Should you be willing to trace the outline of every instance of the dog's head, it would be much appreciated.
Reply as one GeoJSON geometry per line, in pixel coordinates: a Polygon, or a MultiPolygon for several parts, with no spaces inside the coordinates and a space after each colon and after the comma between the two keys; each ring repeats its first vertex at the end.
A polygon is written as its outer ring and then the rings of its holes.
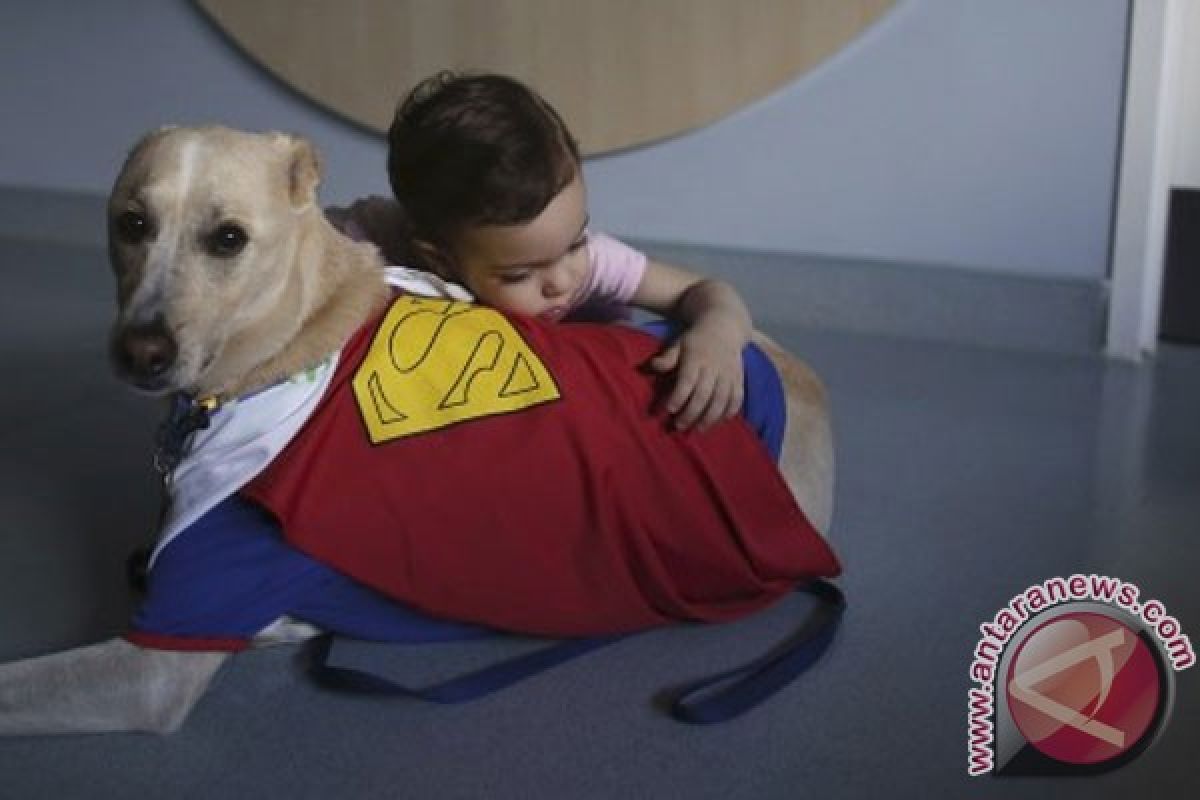
{"type": "Polygon", "coordinates": [[[114,185],[108,208],[109,254],[117,285],[118,310],[109,348],[118,377],[152,394],[200,387],[230,341],[273,311],[287,288],[305,226],[301,222],[315,210],[319,167],[316,154],[309,142],[282,133],[252,134],[216,127],[166,128],[149,134],[134,147],[114,185]]]}

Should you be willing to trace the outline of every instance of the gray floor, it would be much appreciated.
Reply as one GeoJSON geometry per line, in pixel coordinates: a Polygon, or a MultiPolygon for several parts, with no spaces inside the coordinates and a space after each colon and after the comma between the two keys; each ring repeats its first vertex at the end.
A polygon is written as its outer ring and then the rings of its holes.
{"type": "MultiPolygon", "coordinates": [[[[814,364],[829,384],[835,409],[840,465],[835,540],[847,567],[842,583],[851,604],[841,636],[822,664],[767,705],[722,727],[691,728],[668,721],[651,703],[657,690],[755,654],[788,630],[806,606],[800,597],[732,626],[662,630],[636,637],[469,706],[443,708],[333,696],[313,689],[301,672],[295,647],[243,654],[225,669],[182,733],[168,738],[134,735],[0,741],[0,798],[219,797],[657,798],[932,797],[985,796],[1028,797],[1164,796],[1200,785],[1193,773],[1200,732],[1200,668],[1180,674],[1174,715],[1162,740],[1139,760],[1116,772],[1087,779],[967,779],[965,718],[969,663],[979,628],[1015,593],[1049,576],[1095,571],[1137,582],[1200,637],[1200,548],[1196,539],[1200,513],[1200,350],[1169,347],[1145,369],[1107,364],[1098,358],[1042,355],[775,327],[772,332],[814,364]]],[[[102,252],[93,246],[36,244],[0,238],[0,265],[7,283],[0,320],[0,361],[7,379],[0,406],[0,660],[30,655],[119,633],[133,601],[123,583],[123,556],[151,528],[156,494],[147,461],[156,406],[132,396],[107,376],[102,343],[111,293],[102,252]]],[[[503,648],[433,646],[385,654],[413,673],[451,672],[503,648]]]]}

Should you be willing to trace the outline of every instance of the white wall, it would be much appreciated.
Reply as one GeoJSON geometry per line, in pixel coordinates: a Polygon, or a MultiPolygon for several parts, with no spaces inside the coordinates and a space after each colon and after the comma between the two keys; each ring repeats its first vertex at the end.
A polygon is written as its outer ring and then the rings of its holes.
{"type": "MultiPolygon", "coordinates": [[[[588,163],[594,217],[617,234],[669,241],[871,258],[1060,277],[1100,279],[1106,275],[1125,36],[1127,0],[903,0],[881,23],[816,72],[721,123],[677,139],[588,163]]],[[[324,113],[249,64],[184,0],[109,0],[100,4],[56,0],[6,0],[0,4],[0,104],[5,116],[0,158],[0,184],[106,192],[124,152],[140,132],[166,122],[220,121],[241,127],[291,129],[312,137],[326,154],[326,202],[339,202],[364,193],[387,192],[382,141],[324,113]]]]}
{"type": "Polygon", "coordinates": [[[1131,17],[1130,50],[1117,211],[1115,217],[1109,307],[1104,348],[1109,355],[1135,361],[1156,350],[1159,331],[1167,227],[1172,187],[1196,187],[1198,118],[1195,91],[1200,87],[1194,43],[1200,28],[1200,17],[1195,0],[1135,0],[1131,17]]]}
{"type": "Polygon", "coordinates": [[[319,145],[327,164],[324,198],[330,201],[387,190],[384,143],[377,135],[366,133],[307,102],[246,59],[186,0],[105,0],[96,3],[73,0],[0,0],[0,106],[4,115],[0,153],[0,184],[107,193],[128,149],[139,135],[159,125],[216,122],[251,129],[277,129],[303,133],[319,145]]]}
{"type": "Polygon", "coordinates": [[[597,161],[589,172],[597,215],[618,230],[638,236],[761,249],[861,256],[1055,276],[1099,279],[1106,275],[1122,89],[1127,4],[1120,0],[908,0],[822,69],[746,111],[672,143],[597,161]]]}

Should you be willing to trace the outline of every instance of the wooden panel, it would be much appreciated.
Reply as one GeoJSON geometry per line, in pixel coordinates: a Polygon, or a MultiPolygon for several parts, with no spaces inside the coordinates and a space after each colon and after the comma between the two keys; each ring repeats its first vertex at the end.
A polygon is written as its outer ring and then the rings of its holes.
{"type": "Polygon", "coordinates": [[[420,79],[441,69],[497,71],[510,74],[534,86],[561,112],[587,153],[605,152],[668,137],[712,122],[790,81],[836,52],[892,6],[894,0],[339,0],[195,0],[217,25],[265,67],[311,99],[373,130],[386,131],[399,97],[420,79]]]}

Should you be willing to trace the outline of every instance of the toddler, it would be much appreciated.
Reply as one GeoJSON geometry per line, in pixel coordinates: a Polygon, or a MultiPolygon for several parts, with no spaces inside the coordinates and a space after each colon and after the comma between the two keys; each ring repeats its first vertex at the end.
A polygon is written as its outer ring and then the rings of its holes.
{"type": "Polygon", "coordinates": [[[743,401],[743,351],[753,328],[748,311],[735,290],[727,284],[647,259],[643,254],[590,227],[579,146],[556,111],[532,89],[502,75],[459,75],[444,71],[418,84],[400,105],[389,132],[388,171],[395,201],[372,197],[356,202],[348,212],[331,211],[331,218],[349,234],[376,243],[390,263],[422,268],[465,287],[479,302],[504,311],[554,320],[608,321],[626,316],[629,305],[659,314],[679,324],[681,332],[647,365],[656,372],[675,374],[665,405],[678,428],[706,427],[738,413],[743,401]]]}

